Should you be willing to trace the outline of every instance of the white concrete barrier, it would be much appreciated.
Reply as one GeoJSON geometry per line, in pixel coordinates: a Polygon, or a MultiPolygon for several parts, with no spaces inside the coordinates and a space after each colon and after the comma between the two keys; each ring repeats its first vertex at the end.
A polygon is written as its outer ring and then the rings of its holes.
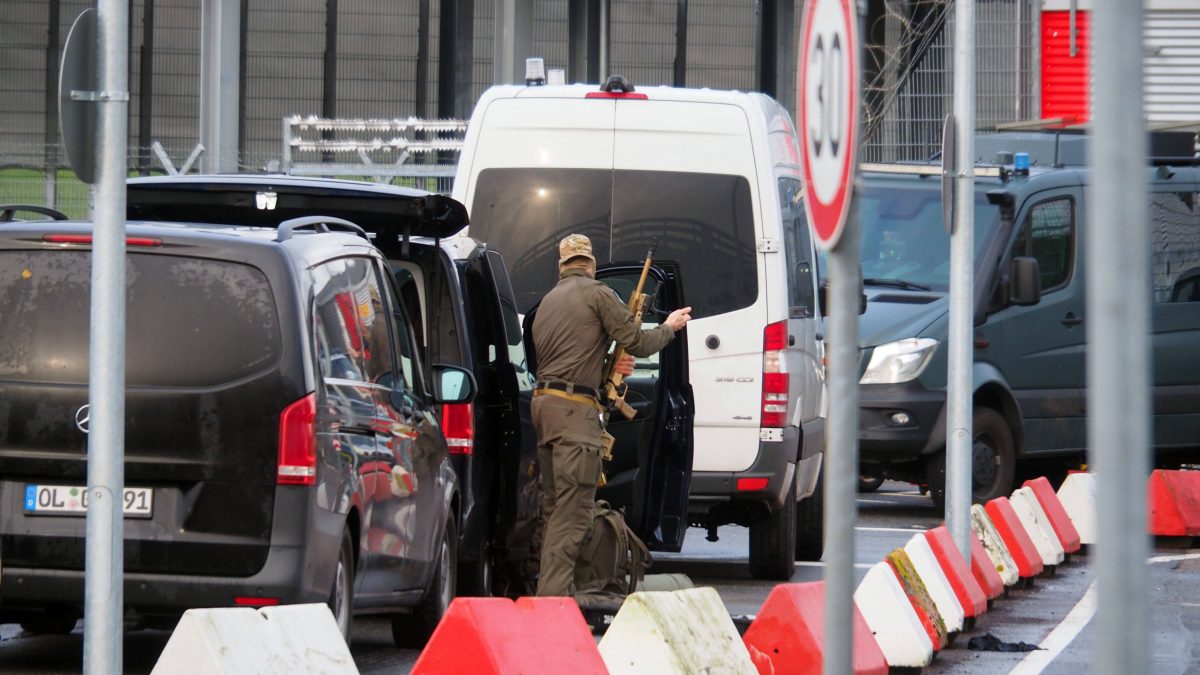
{"type": "Polygon", "coordinates": [[[702,587],[668,592],[636,592],[627,597],[599,644],[601,656],[612,674],[672,675],[677,674],[721,673],[754,675],[758,672],[726,608],[714,587],[702,587]]]}
{"type": "Polygon", "coordinates": [[[1097,540],[1096,501],[1096,483],[1094,473],[1074,473],[1069,475],[1057,491],[1057,495],[1080,537],[1080,543],[1086,545],[1095,544],[1097,540]]]}
{"type": "Polygon", "coordinates": [[[1065,552],[1050,521],[1032,489],[1027,487],[1021,487],[1014,491],[1009,501],[1026,531],[1035,544],[1044,566],[1055,566],[1062,563],[1065,558],[1065,552]]]}
{"type": "Polygon", "coordinates": [[[871,630],[889,665],[893,667],[922,668],[931,664],[934,654],[933,644],[891,567],[887,562],[881,562],[870,568],[854,593],[854,601],[871,630]]]}
{"type": "Polygon", "coordinates": [[[358,669],[327,605],[320,604],[268,607],[257,610],[239,607],[188,610],[181,618],[152,671],[152,675],[295,675],[299,673],[326,675],[357,675],[358,669]]]}
{"type": "Polygon", "coordinates": [[[913,536],[905,546],[904,549],[929,593],[943,619],[947,631],[951,633],[963,631],[964,626],[965,612],[929,544],[923,533],[913,536]]]}
{"type": "Polygon", "coordinates": [[[971,507],[971,523],[973,532],[979,537],[987,554],[1000,575],[1006,587],[1015,585],[1019,579],[1019,573],[1016,563],[1003,540],[999,534],[983,506],[974,503],[971,507]]]}

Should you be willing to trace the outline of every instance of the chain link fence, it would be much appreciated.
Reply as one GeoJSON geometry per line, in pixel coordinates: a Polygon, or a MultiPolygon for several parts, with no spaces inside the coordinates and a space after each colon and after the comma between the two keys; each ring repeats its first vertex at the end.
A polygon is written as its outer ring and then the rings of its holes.
{"type": "MultiPolygon", "coordinates": [[[[926,161],[940,152],[945,115],[953,110],[954,30],[954,5],[936,0],[920,0],[904,3],[885,1],[883,12],[867,30],[885,37],[866,57],[876,70],[864,84],[864,162],[926,161]]],[[[1036,37],[1039,32],[1037,5],[1030,0],[981,0],[976,2],[976,129],[994,129],[998,124],[1031,119],[1040,108],[1036,37]]]]}
{"type": "MultiPolygon", "coordinates": [[[[243,0],[245,38],[241,77],[240,170],[258,171],[281,166],[281,121],[292,116],[376,119],[435,118],[439,109],[440,2],[430,1],[426,36],[421,34],[420,3],[377,0],[337,0],[336,30],[327,30],[327,0],[243,0]],[[332,99],[323,77],[332,36],[337,77],[332,99]],[[420,58],[419,43],[424,36],[428,48],[420,58]]],[[[86,212],[87,190],[72,178],[58,143],[56,112],[57,61],[74,17],[90,4],[85,0],[0,0],[0,58],[4,76],[0,78],[0,198],[55,205],[76,216],[86,212]]],[[[868,44],[864,157],[866,161],[925,160],[938,151],[944,115],[952,108],[953,4],[942,0],[885,0],[872,4],[865,39],[868,44]]],[[[200,0],[130,0],[130,170],[141,173],[163,170],[150,145],[158,141],[176,167],[187,160],[198,141],[200,0]]],[[[977,115],[979,128],[1037,116],[1037,6],[1031,0],[977,0],[977,115]]],[[[688,0],[687,11],[686,86],[755,90],[759,1],[753,0],[688,0]]],[[[674,83],[678,2],[674,0],[610,0],[608,72],[626,75],[636,86],[674,83]]],[[[550,67],[567,67],[568,4],[557,0],[534,0],[533,46],[550,67]]],[[[469,105],[493,82],[494,2],[474,0],[469,105]]],[[[792,35],[798,35],[804,2],[796,0],[792,35]]],[[[434,187],[449,190],[447,178],[434,187]]]]}

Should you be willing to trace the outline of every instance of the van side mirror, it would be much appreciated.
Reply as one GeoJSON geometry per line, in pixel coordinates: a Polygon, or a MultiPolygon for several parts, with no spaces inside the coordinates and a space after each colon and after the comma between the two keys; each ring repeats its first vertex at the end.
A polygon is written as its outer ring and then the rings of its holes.
{"type": "Polygon", "coordinates": [[[1010,278],[1009,300],[1012,304],[1020,306],[1029,306],[1039,304],[1041,294],[1039,262],[1034,257],[1014,257],[1010,264],[1010,278]]]}
{"type": "MultiPolygon", "coordinates": [[[[817,297],[822,316],[828,317],[830,313],[827,300],[829,283],[829,280],[823,280],[818,290],[817,297]]],[[[865,313],[868,300],[860,277],[858,314],[861,315],[865,313]]]]}
{"type": "Polygon", "coordinates": [[[469,403],[473,401],[477,392],[477,386],[474,376],[467,370],[460,367],[443,364],[435,364],[432,369],[433,379],[433,392],[434,402],[439,404],[450,403],[469,403]]]}

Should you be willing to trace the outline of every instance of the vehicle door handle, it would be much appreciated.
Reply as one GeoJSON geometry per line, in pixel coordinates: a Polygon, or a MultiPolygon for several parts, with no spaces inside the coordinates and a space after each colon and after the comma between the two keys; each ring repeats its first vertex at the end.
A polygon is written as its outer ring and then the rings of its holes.
{"type": "Polygon", "coordinates": [[[376,436],[376,430],[368,426],[359,426],[343,425],[338,428],[338,432],[349,434],[367,436],[372,437],[376,436]]]}
{"type": "Polygon", "coordinates": [[[1068,312],[1062,320],[1062,324],[1069,327],[1077,325],[1083,322],[1083,318],[1074,314],[1073,312],[1068,312]]]}

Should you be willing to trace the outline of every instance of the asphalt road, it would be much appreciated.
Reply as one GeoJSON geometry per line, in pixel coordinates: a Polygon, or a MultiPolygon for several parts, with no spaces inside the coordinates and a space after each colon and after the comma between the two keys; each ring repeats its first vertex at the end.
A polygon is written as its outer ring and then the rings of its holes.
{"type": "MultiPolygon", "coordinates": [[[[982,674],[1019,673],[1083,674],[1092,672],[1097,636],[1093,618],[1095,594],[1087,592],[1095,580],[1086,555],[1076,556],[1050,576],[1037,579],[1030,588],[1012,589],[981,618],[973,631],[958,635],[951,647],[940,653],[926,673],[982,674]],[[981,652],[967,649],[969,638],[989,633],[1009,643],[1025,642],[1045,648],[1031,653],[981,652]]],[[[1146,673],[1177,674],[1200,673],[1200,552],[1191,541],[1159,541],[1148,567],[1150,571],[1150,612],[1151,660],[1146,673]]],[[[735,527],[720,528],[718,542],[706,542],[703,530],[691,530],[680,554],[657,554],[652,573],[682,572],[699,584],[715,586],[732,614],[755,614],[774,584],[749,579],[746,560],[748,530],[735,527]]],[[[860,515],[855,537],[857,577],[916,532],[941,524],[941,514],[909,484],[886,482],[879,492],[861,495],[858,504],[860,515]]],[[[82,661],[82,624],[68,636],[28,636],[15,624],[0,626],[0,673],[79,673],[82,661]]],[[[358,617],[355,624],[351,650],[362,674],[408,672],[419,654],[414,650],[396,650],[392,645],[388,621],[374,617],[358,617]]],[[[124,637],[125,673],[149,673],[170,634],[162,631],[134,631],[124,637]]],[[[801,563],[792,582],[820,580],[822,572],[821,563],[801,563]]]]}

